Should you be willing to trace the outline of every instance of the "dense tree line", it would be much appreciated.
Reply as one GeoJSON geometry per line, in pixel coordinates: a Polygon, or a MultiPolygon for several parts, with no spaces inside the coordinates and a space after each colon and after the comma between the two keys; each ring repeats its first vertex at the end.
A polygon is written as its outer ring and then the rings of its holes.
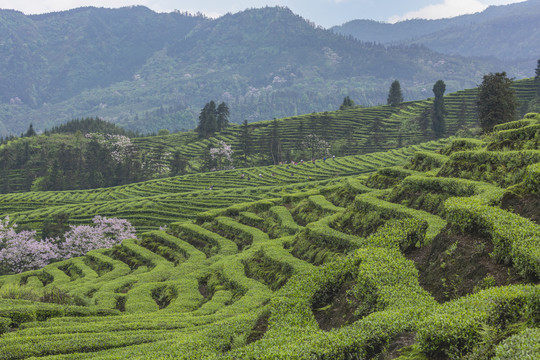
{"type": "Polygon", "coordinates": [[[61,125],[53,127],[52,129],[44,131],[44,135],[66,133],[70,133],[75,134],[78,130],[84,134],[89,133],[98,133],[116,135],[121,135],[131,137],[139,136],[134,132],[126,130],[112,123],[96,117],[87,117],[89,118],[75,119],[61,125]]]}
{"type": "Polygon", "coordinates": [[[14,191],[83,189],[114,186],[147,179],[151,177],[144,167],[140,156],[128,157],[119,161],[111,150],[110,144],[98,140],[85,138],[80,132],[74,136],[62,135],[40,136],[16,139],[3,146],[0,152],[0,168],[2,173],[0,177],[0,192],[5,193],[14,191]]]}

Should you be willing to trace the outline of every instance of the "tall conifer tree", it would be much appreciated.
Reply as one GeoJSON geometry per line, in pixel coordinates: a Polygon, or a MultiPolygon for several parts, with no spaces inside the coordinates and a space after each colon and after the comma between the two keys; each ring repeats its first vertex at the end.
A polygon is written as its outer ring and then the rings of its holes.
{"type": "Polygon", "coordinates": [[[217,131],[221,131],[227,127],[228,125],[228,119],[230,114],[229,109],[226,103],[222,101],[217,108],[216,113],[216,125],[217,131]]]}
{"type": "Polygon", "coordinates": [[[444,99],[444,95],[446,88],[444,81],[438,80],[434,85],[432,89],[435,96],[433,105],[432,128],[435,134],[435,138],[439,138],[443,137],[446,129],[445,122],[445,117],[447,113],[445,106],[444,99]]]}
{"type": "Polygon", "coordinates": [[[388,96],[387,100],[387,104],[394,107],[400,106],[398,105],[403,102],[404,98],[403,99],[403,94],[398,80],[395,80],[391,85],[388,96]]]}

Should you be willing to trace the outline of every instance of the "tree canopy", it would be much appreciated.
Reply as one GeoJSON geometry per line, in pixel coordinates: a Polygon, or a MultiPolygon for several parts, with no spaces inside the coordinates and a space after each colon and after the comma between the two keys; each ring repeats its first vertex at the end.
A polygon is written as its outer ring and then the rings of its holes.
{"type": "Polygon", "coordinates": [[[230,112],[227,104],[223,102],[216,107],[216,103],[212,100],[207,103],[201,111],[199,117],[199,123],[196,129],[197,133],[202,137],[208,138],[214,134],[214,133],[222,130],[228,126],[228,120],[230,112]]]}
{"type": "Polygon", "coordinates": [[[446,88],[446,86],[443,80],[438,80],[434,85],[432,90],[435,96],[433,106],[432,127],[435,134],[436,138],[440,138],[444,136],[445,130],[446,130],[445,117],[447,113],[444,101],[444,95],[446,88]]]}
{"type": "Polygon", "coordinates": [[[512,80],[507,77],[506,72],[499,73],[491,73],[484,75],[482,83],[479,88],[479,92],[477,101],[478,117],[483,132],[488,132],[492,130],[495,125],[515,120],[517,104],[515,93],[511,86],[512,80]]]}
{"type": "Polygon", "coordinates": [[[387,100],[387,104],[391,106],[396,107],[404,100],[402,91],[398,80],[396,80],[391,84],[387,100]]]}
{"type": "Polygon", "coordinates": [[[344,99],[342,104],[341,104],[339,109],[341,110],[345,110],[345,109],[354,107],[355,106],[355,102],[348,96],[347,95],[344,99]]]}

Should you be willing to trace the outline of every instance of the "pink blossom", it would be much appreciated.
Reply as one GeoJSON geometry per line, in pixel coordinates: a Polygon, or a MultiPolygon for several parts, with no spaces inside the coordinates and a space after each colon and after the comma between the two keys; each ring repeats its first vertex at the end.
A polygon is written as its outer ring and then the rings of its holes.
{"type": "Polygon", "coordinates": [[[89,225],[71,226],[71,228],[64,236],[65,240],[62,244],[60,252],[63,258],[67,258],[85,255],[89,251],[101,248],[110,248],[126,239],[135,238],[135,229],[126,219],[109,218],[97,216],[93,220],[94,226],[89,225]]]}
{"type": "Polygon", "coordinates": [[[94,225],[71,226],[70,230],[64,234],[65,241],[58,246],[59,239],[43,239],[39,241],[35,239],[36,231],[29,231],[25,230],[18,233],[15,230],[17,224],[10,224],[8,217],[0,221],[0,263],[3,271],[20,272],[44,267],[54,259],[66,258],[85,255],[88,251],[100,248],[109,248],[128,238],[135,238],[135,228],[125,219],[110,218],[95,216],[93,220],[94,225]]]}
{"type": "Polygon", "coordinates": [[[10,226],[8,216],[2,221],[0,221],[0,263],[6,270],[14,272],[20,272],[43,267],[49,263],[53,259],[58,258],[58,246],[50,239],[45,239],[38,242],[35,238],[36,231],[29,231],[25,230],[18,233],[15,230],[16,224],[10,226]]]}
{"type": "Polygon", "coordinates": [[[219,146],[215,148],[210,148],[210,154],[213,159],[217,159],[218,169],[227,169],[231,168],[232,162],[232,157],[233,151],[230,145],[227,144],[223,141],[219,141],[219,146]]]}

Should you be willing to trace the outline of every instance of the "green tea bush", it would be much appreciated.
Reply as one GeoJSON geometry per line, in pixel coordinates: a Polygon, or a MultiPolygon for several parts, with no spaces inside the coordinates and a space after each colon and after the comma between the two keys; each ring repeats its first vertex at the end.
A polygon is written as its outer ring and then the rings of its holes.
{"type": "Polygon", "coordinates": [[[379,189],[386,189],[394,186],[399,183],[408,176],[413,175],[414,171],[413,171],[398,167],[394,167],[392,168],[385,168],[381,169],[370,175],[365,184],[369,187],[379,189]]]}
{"type": "Polygon", "coordinates": [[[273,217],[278,222],[280,227],[285,230],[288,234],[292,235],[304,228],[296,223],[288,209],[283,206],[274,206],[269,209],[270,213],[273,217]]]}
{"type": "Polygon", "coordinates": [[[223,237],[213,232],[194,224],[179,222],[170,224],[170,232],[174,235],[191,243],[198,240],[199,241],[192,244],[196,247],[200,247],[197,245],[202,245],[205,247],[201,250],[207,255],[213,255],[218,252],[225,255],[234,254],[238,252],[238,247],[234,242],[223,237]],[[211,249],[213,247],[217,248],[215,252],[211,249]],[[202,240],[203,244],[199,244],[202,240]]]}
{"type": "Polygon", "coordinates": [[[504,187],[515,184],[521,181],[525,173],[527,166],[540,162],[540,151],[536,150],[522,150],[520,151],[465,151],[453,153],[450,158],[440,170],[437,176],[450,177],[457,177],[497,184],[504,187]]]}
{"type": "Polygon", "coordinates": [[[499,260],[506,263],[512,262],[514,266],[524,277],[540,277],[540,226],[527,219],[499,208],[489,206],[474,198],[450,198],[445,203],[445,209],[448,222],[453,229],[463,232],[474,232],[490,236],[494,246],[494,255],[499,260]]]}
{"type": "Polygon", "coordinates": [[[259,227],[263,224],[265,220],[256,214],[251,212],[245,211],[239,213],[239,218],[240,222],[246,225],[252,226],[255,227],[259,227]]]}
{"type": "Polygon", "coordinates": [[[540,329],[536,328],[530,328],[501,342],[495,349],[495,356],[492,360],[505,360],[522,359],[531,360],[540,358],[540,329]]]}
{"type": "Polygon", "coordinates": [[[538,114],[532,113],[528,113],[530,114],[526,114],[524,119],[509,122],[501,124],[495,125],[493,129],[494,132],[498,132],[506,130],[518,129],[521,128],[537,123],[536,116],[538,114]]]}
{"type": "Polygon", "coordinates": [[[444,211],[444,201],[449,198],[455,196],[466,197],[475,196],[489,204],[496,205],[500,203],[505,191],[495,186],[481,182],[456,178],[427,177],[415,175],[405,178],[399,185],[394,188],[389,196],[389,200],[396,203],[406,204],[407,206],[420,209],[437,214],[442,214],[444,211]]]}
{"type": "Polygon", "coordinates": [[[526,301],[534,287],[530,286],[516,285],[517,286],[496,287],[485,290],[473,295],[467,296],[442,305],[432,314],[421,321],[416,339],[422,351],[431,358],[445,357],[456,358],[465,356],[475,345],[480,339],[482,330],[485,325],[501,323],[502,319],[518,319],[524,314],[526,301]]]}
{"type": "Polygon", "coordinates": [[[432,152],[416,152],[412,158],[409,163],[405,168],[408,169],[418,171],[427,171],[442,167],[447,161],[448,157],[443,155],[432,152]]]}
{"type": "Polygon", "coordinates": [[[477,150],[485,145],[484,141],[472,138],[465,138],[461,139],[453,139],[450,144],[447,145],[441,149],[441,155],[449,156],[453,153],[460,151],[477,150]]]}
{"type": "Polygon", "coordinates": [[[350,211],[360,214],[366,214],[370,212],[374,212],[380,214],[379,216],[384,219],[392,219],[415,218],[426,221],[428,225],[425,237],[425,243],[429,243],[446,225],[446,221],[437,216],[428,213],[424,211],[407,208],[407,207],[376,198],[371,194],[363,194],[358,196],[357,196],[353,204],[346,211],[346,213],[350,211]]]}
{"type": "Polygon", "coordinates": [[[0,317],[0,335],[9,331],[12,322],[11,318],[4,317],[0,317]]]}

